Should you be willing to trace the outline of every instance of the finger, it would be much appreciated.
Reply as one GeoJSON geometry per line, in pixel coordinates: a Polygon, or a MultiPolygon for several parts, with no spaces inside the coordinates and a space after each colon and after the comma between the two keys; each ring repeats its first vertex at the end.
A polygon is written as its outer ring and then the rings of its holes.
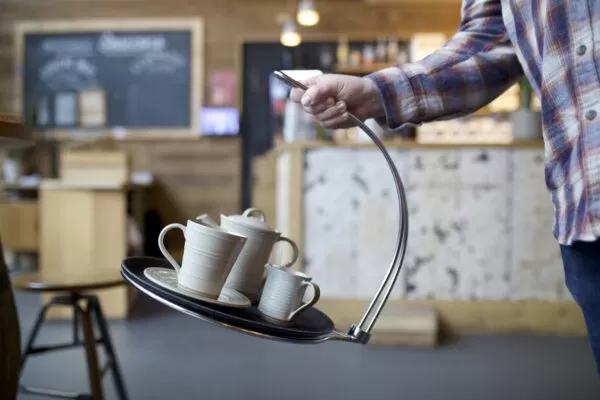
{"type": "Polygon", "coordinates": [[[290,99],[295,102],[298,103],[300,103],[303,95],[304,95],[305,91],[304,89],[296,88],[292,88],[291,92],[290,93],[290,99]]]}
{"type": "Polygon", "coordinates": [[[330,108],[334,107],[336,101],[332,98],[330,98],[325,101],[325,103],[320,103],[313,106],[303,106],[304,111],[311,114],[316,115],[321,113],[330,108]]]}
{"type": "Polygon", "coordinates": [[[351,126],[350,120],[347,112],[345,112],[340,115],[336,117],[323,121],[321,121],[321,125],[325,128],[328,129],[334,129],[347,128],[351,126]]]}
{"type": "Polygon", "coordinates": [[[315,115],[318,120],[323,121],[331,120],[340,116],[347,111],[345,102],[339,102],[333,107],[328,108],[320,113],[315,115]]]}
{"type": "Polygon", "coordinates": [[[337,97],[339,90],[339,83],[337,78],[327,75],[320,75],[308,81],[308,85],[309,87],[301,98],[301,103],[308,108],[324,102],[328,99],[337,97]]]}

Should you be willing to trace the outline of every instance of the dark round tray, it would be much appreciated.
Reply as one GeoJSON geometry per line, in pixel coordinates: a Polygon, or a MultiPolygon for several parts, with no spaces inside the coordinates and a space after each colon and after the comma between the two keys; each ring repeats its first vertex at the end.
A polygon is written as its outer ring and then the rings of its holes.
{"type": "Polygon", "coordinates": [[[269,338],[290,341],[311,343],[324,341],[335,336],[335,329],[333,321],[327,316],[316,308],[312,307],[303,312],[288,326],[279,325],[262,319],[254,305],[246,309],[229,308],[206,303],[172,292],[157,285],[145,277],[144,270],[149,267],[159,267],[172,268],[165,259],[150,257],[131,257],[122,260],[121,273],[125,279],[145,294],[174,309],[200,319],[257,336],[264,336],[269,338]]]}

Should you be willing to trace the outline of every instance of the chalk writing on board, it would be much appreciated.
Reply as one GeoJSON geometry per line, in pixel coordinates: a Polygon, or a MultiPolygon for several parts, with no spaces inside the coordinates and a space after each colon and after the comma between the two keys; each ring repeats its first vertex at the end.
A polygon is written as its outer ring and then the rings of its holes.
{"type": "Polygon", "coordinates": [[[147,54],[134,61],[130,68],[132,75],[139,75],[145,73],[164,73],[175,74],[185,67],[185,59],[180,55],[173,52],[168,53],[153,53],[147,54]]]}
{"type": "Polygon", "coordinates": [[[161,35],[140,35],[116,35],[112,33],[103,33],[100,37],[98,43],[98,51],[105,55],[114,55],[125,54],[129,55],[139,53],[162,51],[167,47],[167,45],[165,37],[161,35]]]}

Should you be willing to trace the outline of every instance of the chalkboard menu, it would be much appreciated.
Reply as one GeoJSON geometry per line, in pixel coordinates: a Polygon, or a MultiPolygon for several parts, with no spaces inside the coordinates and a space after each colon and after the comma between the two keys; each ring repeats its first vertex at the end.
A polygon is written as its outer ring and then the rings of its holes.
{"type": "Polygon", "coordinates": [[[40,32],[30,30],[22,33],[21,94],[22,112],[31,121],[32,115],[36,127],[44,129],[110,129],[121,128],[134,131],[160,129],[186,130],[198,134],[196,115],[200,108],[198,91],[202,91],[196,76],[200,71],[197,62],[197,33],[184,27],[180,29],[111,29],[68,31],[53,29],[40,32]]]}

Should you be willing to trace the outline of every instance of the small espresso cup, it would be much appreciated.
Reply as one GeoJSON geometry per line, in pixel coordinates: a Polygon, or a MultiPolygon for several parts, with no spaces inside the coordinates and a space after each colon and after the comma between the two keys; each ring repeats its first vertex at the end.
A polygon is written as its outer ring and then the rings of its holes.
{"type": "Polygon", "coordinates": [[[262,317],[266,319],[278,323],[290,323],[298,314],[317,303],[320,297],[320,290],[319,286],[311,281],[311,277],[301,272],[276,265],[267,264],[267,278],[259,301],[258,310],[262,317]],[[307,287],[311,287],[313,292],[309,302],[302,303],[305,292],[307,287]]]}
{"type": "Polygon", "coordinates": [[[187,289],[197,292],[214,299],[218,298],[226,280],[246,241],[245,237],[227,232],[222,230],[189,220],[186,226],[176,223],[165,226],[160,233],[158,239],[159,249],[176,271],[179,285],[187,289]],[[184,249],[181,266],[165,248],[164,240],[167,233],[173,229],[178,229],[183,232],[185,239],[184,249]]]}

